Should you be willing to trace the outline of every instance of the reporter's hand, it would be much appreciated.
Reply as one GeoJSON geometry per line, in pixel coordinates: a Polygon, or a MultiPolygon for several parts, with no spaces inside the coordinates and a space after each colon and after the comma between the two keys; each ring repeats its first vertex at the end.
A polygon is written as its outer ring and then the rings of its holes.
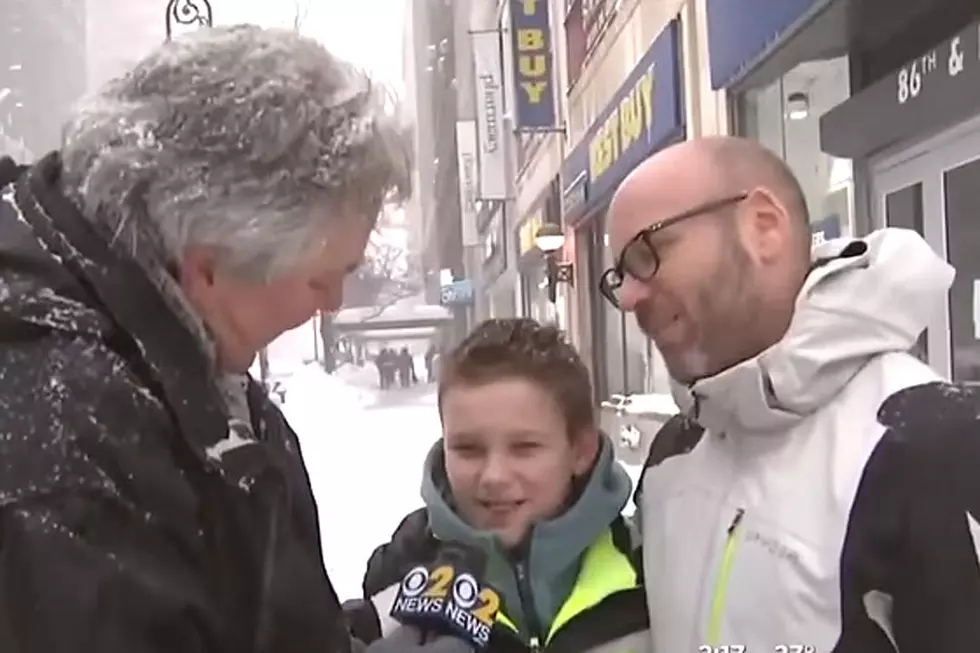
{"type": "Polygon", "coordinates": [[[475,649],[460,638],[450,635],[438,635],[426,637],[425,633],[416,627],[412,626],[401,626],[387,636],[370,644],[363,653],[474,653],[475,649]]]}
{"type": "Polygon", "coordinates": [[[376,611],[371,601],[363,599],[349,599],[342,604],[342,611],[347,623],[350,634],[365,644],[380,639],[382,635],[380,621],[376,611]]]}

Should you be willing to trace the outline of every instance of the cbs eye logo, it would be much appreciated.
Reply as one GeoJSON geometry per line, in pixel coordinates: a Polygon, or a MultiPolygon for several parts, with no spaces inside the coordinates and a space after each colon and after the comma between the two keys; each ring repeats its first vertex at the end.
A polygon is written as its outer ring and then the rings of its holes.
{"type": "Polygon", "coordinates": [[[453,604],[469,612],[483,624],[492,625],[500,606],[500,598],[497,592],[488,587],[481,588],[477,580],[472,574],[464,572],[457,575],[453,566],[444,565],[436,568],[430,572],[425,566],[414,567],[403,579],[400,590],[406,598],[450,598],[453,604]]]}

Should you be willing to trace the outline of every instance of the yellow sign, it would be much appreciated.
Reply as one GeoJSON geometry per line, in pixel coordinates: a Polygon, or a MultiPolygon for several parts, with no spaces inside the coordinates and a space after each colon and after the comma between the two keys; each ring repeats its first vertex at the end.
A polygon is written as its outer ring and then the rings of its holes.
{"type": "Polygon", "coordinates": [[[524,221],[519,228],[519,254],[523,255],[532,249],[536,247],[536,235],[538,231],[544,223],[543,211],[539,210],[524,221]]]}
{"type": "Polygon", "coordinates": [[[618,159],[634,144],[644,138],[653,125],[654,117],[653,99],[655,88],[655,80],[654,67],[652,66],[625,95],[597,131],[589,144],[589,160],[590,182],[594,183],[615,164],[618,159]]]}

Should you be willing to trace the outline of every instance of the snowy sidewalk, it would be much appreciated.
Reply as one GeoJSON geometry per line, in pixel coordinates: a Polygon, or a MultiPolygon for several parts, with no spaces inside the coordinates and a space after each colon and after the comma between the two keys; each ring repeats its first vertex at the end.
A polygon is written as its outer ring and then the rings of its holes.
{"type": "Polygon", "coordinates": [[[280,408],[298,435],[318,508],[325,566],[341,599],[358,597],[368,557],[378,545],[386,543],[404,515],[423,505],[419,494],[423,463],[428,450],[441,435],[434,386],[391,391],[405,394],[379,396],[380,391],[360,385],[369,382],[377,383],[376,370],[371,378],[354,370],[340,370],[339,374],[327,374],[316,362],[297,367],[293,373],[280,379],[286,391],[285,403],[280,408]]]}

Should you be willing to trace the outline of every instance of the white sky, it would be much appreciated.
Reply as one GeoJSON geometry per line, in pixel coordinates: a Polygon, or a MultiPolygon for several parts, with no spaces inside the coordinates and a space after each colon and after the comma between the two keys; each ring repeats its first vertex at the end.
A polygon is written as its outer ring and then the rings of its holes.
{"type": "Polygon", "coordinates": [[[301,27],[302,33],[317,39],[337,55],[344,57],[369,70],[386,82],[393,85],[401,91],[403,87],[402,57],[404,32],[404,21],[407,0],[210,0],[216,24],[223,24],[247,22],[267,26],[291,27],[298,10],[305,18],[301,27]]]}

